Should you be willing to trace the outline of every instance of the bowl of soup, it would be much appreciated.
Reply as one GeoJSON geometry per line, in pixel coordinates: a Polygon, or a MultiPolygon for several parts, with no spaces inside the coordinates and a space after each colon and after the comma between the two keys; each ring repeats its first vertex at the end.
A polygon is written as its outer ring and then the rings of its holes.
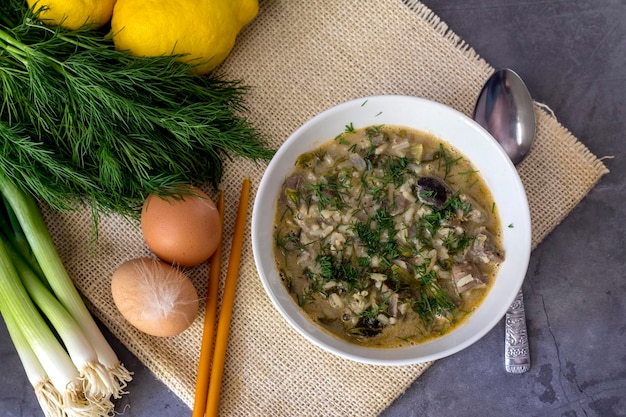
{"type": "Polygon", "coordinates": [[[356,99],[329,108],[306,122],[287,139],[270,162],[258,188],[252,215],[252,241],[255,263],[268,297],[287,323],[313,344],[343,358],[378,365],[403,365],[440,359],[466,348],[490,331],[502,318],[521,287],[528,267],[531,244],[530,214],[525,191],[516,170],[498,143],[471,118],[443,104],[420,98],[404,96],[375,96],[356,99]]]}

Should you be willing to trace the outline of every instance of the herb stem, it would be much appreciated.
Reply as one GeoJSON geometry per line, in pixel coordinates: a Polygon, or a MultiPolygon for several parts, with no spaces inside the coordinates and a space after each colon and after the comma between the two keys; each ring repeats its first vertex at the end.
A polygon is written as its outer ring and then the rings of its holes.
{"type": "Polygon", "coordinates": [[[10,45],[18,49],[23,52],[24,51],[29,48],[25,44],[19,41],[2,29],[0,29],[0,40],[1,40],[5,41],[7,45],[10,45]]]}

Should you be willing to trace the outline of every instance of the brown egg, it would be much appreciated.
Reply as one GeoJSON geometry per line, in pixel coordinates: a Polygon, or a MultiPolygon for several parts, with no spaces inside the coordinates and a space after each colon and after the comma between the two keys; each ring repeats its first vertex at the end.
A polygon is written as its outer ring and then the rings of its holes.
{"type": "Polygon", "coordinates": [[[112,277],[111,289],[114,302],[123,317],[136,328],[150,335],[164,337],[177,335],[189,327],[196,318],[198,310],[198,294],[193,284],[187,276],[177,268],[158,260],[149,258],[137,258],[124,263],[117,268],[112,277]]]}
{"type": "Polygon", "coordinates": [[[209,259],[216,249],[222,238],[222,226],[218,209],[210,197],[196,187],[190,186],[192,195],[187,195],[182,199],[150,195],[144,203],[141,216],[141,224],[144,240],[153,253],[166,262],[188,267],[197,265],[209,259]]]}

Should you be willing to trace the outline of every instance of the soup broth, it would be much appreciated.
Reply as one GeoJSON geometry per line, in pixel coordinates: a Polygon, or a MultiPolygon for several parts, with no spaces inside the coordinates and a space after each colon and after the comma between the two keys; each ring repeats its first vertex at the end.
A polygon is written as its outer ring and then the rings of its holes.
{"type": "Polygon", "coordinates": [[[425,132],[398,126],[384,125],[357,129],[347,126],[345,132],[298,158],[293,171],[284,181],[278,200],[275,221],[274,249],[279,273],[290,294],[314,322],[339,337],[360,345],[382,347],[397,347],[420,343],[449,331],[460,323],[477,307],[492,284],[504,253],[502,248],[500,223],[492,195],[480,174],[466,158],[450,145],[425,132]]]}

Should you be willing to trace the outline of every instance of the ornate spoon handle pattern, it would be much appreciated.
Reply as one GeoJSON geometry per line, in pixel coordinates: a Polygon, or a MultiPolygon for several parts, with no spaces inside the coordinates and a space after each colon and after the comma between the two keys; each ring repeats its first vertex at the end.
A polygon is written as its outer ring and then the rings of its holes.
{"type": "Polygon", "coordinates": [[[530,357],[523,296],[521,288],[518,294],[506,313],[505,322],[505,367],[507,372],[519,374],[526,372],[530,369],[530,357]]]}

